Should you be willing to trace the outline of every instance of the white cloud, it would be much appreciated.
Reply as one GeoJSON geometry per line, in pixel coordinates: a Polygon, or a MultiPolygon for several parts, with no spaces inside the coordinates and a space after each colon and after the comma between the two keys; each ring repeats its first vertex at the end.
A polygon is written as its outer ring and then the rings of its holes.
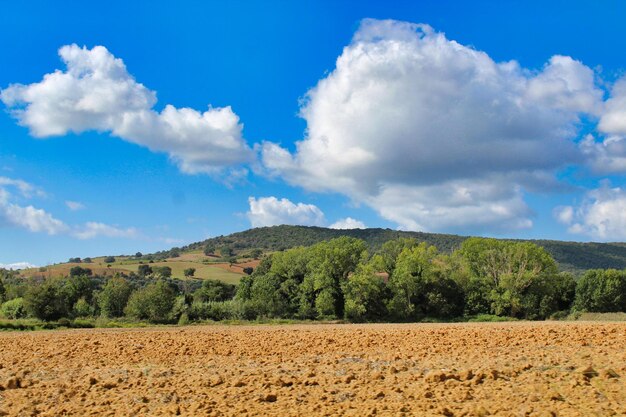
{"type": "Polygon", "coordinates": [[[440,184],[419,186],[391,185],[384,187],[379,194],[366,200],[367,204],[377,209],[381,216],[398,224],[401,230],[436,231],[443,230],[456,233],[479,232],[486,229],[493,230],[509,230],[532,228],[531,212],[524,202],[519,186],[512,185],[505,180],[494,178],[486,180],[459,180],[447,181],[440,184]]]}
{"type": "Polygon", "coordinates": [[[350,217],[345,217],[347,218],[340,219],[334,223],[329,226],[329,228],[334,229],[365,229],[366,225],[361,221],[354,219],[350,217]]]}
{"type": "Polygon", "coordinates": [[[529,80],[527,96],[531,100],[542,101],[546,102],[552,107],[574,112],[581,112],[598,115],[601,111],[603,103],[603,91],[597,88],[595,84],[593,70],[568,56],[555,55],[538,75],[529,80]]]}
{"type": "Polygon", "coordinates": [[[70,200],[66,201],[65,200],[65,205],[72,211],[77,211],[85,209],[87,207],[82,203],[74,201],[68,201],[70,200]]]}
{"type": "Polygon", "coordinates": [[[77,227],[75,231],[71,234],[80,239],[92,239],[98,237],[121,238],[135,238],[139,237],[139,233],[137,229],[133,228],[129,228],[123,229],[118,227],[96,222],[88,222],[82,227],[77,227]]]}
{"type": "Polygon", "coordinates": [[[626,135],[626,76],[624,76],[615,83],[611,91],[611,96],[607,101],[605,105],[605,110],[600,120],[598,127],[601,132],[614,135],[626,135]]]}
{"type": "Polygon", "coordinates": [[[9,190],[9,188],[17,189],[23,197],[30,198],[36,187],[22,180],[0,177],[0,224],[2,223],[17,227],[23,228],[32,232],[43,232],[52,235],[68,232],[69,228],[65,223],[60,220],[55,218],[44,210],[36,208],[32,205],[24,206],[17,204],[14,200],[14,195],[9,190]]]}
{"type": "Polygon", "coordinates": [[[558,206],[553,211],[554,216],[560,223],[568,225],[572,224],[574,220],[574,208],[571,206],[558,206]]]}
{"type": "MultiPolygon", "coordinates": [[[[25,206],[17,203],[14,196],[7,188],[16,188],[22,196],[29,198],[37,188],[22,180],[0,177],[0,226],[5,225],[21,228],[33,232],[46,233],[50,235],[65,234],[81,239],[90,239],[98,237],[123,238],[138,238],[140,235],[136,228],[121,228],[97,222],[89,222],[81,226],[71,226],[58,219],[43,209],[29,205],[25,206]]],[[[66,204],[72,211],[83,207],[79,202],[67,201],[66,204]]]]}
{"type": "Polygon", "coordinates": [[[45,137],[63,135],[69,132],[81,133],[88,130],[107,131],[123,139],[146,147],[153,151],[167,153],[183,172],[196,173],[222,174],[230,168],[252,160],[253,153],[242,137],[242,124],[230,107],[210,108],[203,112],[188,108],[178,108],[168,105],[159,113],[152,109],[156,102],[156,93],[137,82],[128,72],[122,60],[113,56],[103,45],[89,49],[73,44],[59,48],[59,54],[68,69],[46,74],[41,82],[26,85],[14,84],[0,92],[0,98],[22,125],[28,127],[34,137],[45,137]]]}
{"type": "Polygon", "coordinates": [[[300,203],[295,204],[286,198],[279,199],[273,197],[260,197],[262,198],[249,197],[249,210],[246,214],[251,223],[252,227],[261,227],[285,224],[292,225],[310,225],[321,226],[325,223],[324,214],[316,205],[300,203]]]}
{"type": "Polygon", "coordinates": [[[35,195],[41,197],[45,196],[44,192],[33,185],[25,181],[18,179],[14,179],[0,176],[0,188],[10,186],[17,188],[22,196],[30,198],[35,195]]]}
{"type": "Polygon", "coordinates": [[[3,220],[11,225],[26,229],[32,232],[44,232],[50,235],[54,235],[67,232],[71,229],[63,222],[55,218],[44,210],[36,208],[31,205],[25,207],[15,204],[7,203],[0,206],[0,216],[2,216],[3,220]]]}
{"type": "Polygon", "coordinates": [[[496,63],[486,54],[448,39],[428,26],[394,21],[364,20],[352,41],[338,58],[335,69],[307,93],[301,112],[307,123],[307,137],[298,143],[294,154],[276,144],[267,142],[261,146],[262,162],[269,175],[283,176],[289,183],[314,191],[338,192],[371,206],[383,217],[411,229],[448,230],[464,226],[486,229],[530,227],[529,211],[522,197],[523,187],[530,177],[554,177],[553,171],[582,158],[574,142],[580,112],[597,112],[601,105],[602,92],[595,86],[592,71],[579,62],[565,56],[555,56],[539,73],[524,69],[515,61],[496,63]],[[471,200],[458,202],[458,193],[472,196],[471,200]]]}
{"type": "Polygon", "coordinates": [[[619,187],[611,188],[609,183],[605,180],[599,188],[588,192],[583,202],[578,206],[565,206],[556,208],[554,214],[558,221],[568,226],[568,232],[585,235],[598,240],[626,240],[626,190],[619,187]]]}
{"type": "Polygon", "coordinates": [[[14,263],[4,264],[0,263],[0,269],[14,270],[18,270],[32,268],[38,267],[37,266],[28,262],[18,262],[14,263]]]}
{"type": "Polygon", "coordinates": [[[618,80],[614,85],[611,91],[611,95],[605,104],[598,126],[598,130],[603,136],[598,140],[589,134],[581,144],[581,150],[588,158],[589,165],[597,172],[606,174],[611,173],[622,173],[626,172],[626,76],[618,80]]]}

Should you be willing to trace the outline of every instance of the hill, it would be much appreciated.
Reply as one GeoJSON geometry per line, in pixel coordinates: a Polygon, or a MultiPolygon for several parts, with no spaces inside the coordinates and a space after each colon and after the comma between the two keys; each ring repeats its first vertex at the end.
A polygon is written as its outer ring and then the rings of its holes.
{"type": "MultiPolygon", "coordinates": [[[[221,236],[194,243],[179,249],[183,252],[201,250],[208,245],[216,248],[228,246],[238,254],[243,254],[253,249],[260,249],[266,252],[282,250],[298,246],[308,246],[326,240],[342,236],[348,236],[365,240],[372,251],[376,250],[385,242],[399,237],[414,238],[435,246],[442,252],[450,252],[459,247],[468,236],[431,233],[401,231],[377,228],[341,230],[317,227],[281,225],[277,226],[256,228],[236,233],[226,236],[221,236]]],[[[559,264],[562,270],[578,273],[588,269],[605,268],[626,269],[626,243],[588,243],[545,240],[528,240],[545,248],[559,264]]]]}

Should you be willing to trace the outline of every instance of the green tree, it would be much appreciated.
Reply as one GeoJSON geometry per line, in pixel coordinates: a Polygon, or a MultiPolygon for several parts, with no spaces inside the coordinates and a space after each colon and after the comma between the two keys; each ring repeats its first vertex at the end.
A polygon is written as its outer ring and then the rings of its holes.
{"type": "MultiPolygon", "coordinates": [[[[463,243],[459,252],[467,263],[472,277],[485,280],[485,284],[490,288],[489,296],[492,314],[531,318],[537,315],[529,306],[537,304],[537,300],[551,295],[546,292],[550,287],[549,283],[557,279],[558,269],[555,261],[543,248],[529,242],[514,242],[480,238],[469,238],[463,243]]],[[[546,308],[542,314],[546,313],[550,309],[546,308]]]]}
{"type": "Polygon", "coordinates": [[[193,277],[195,275],[196,269],[194,268],[186,268],[188,269],[184,269],[184,276],[187,277],[193,277]]]}
{"type": "Polygon", "coordinates": [[[122,316],[132,291],[132,288],[126,279],[119,277],[113,277],[107,281],[105,285],[98,295],[98,305],[103,316],[108,317],[118,317],[122,316]]]}
{"type": "Polygon", "coordinates": [[[594,312],[626,312],[626,271],[620,271],[613,269],[603,270],[602,269],[588,270],[578,282],[576,289],[576,294],[574,306],[576,310],[594,312]]]}
{"type": "Polygon", "coordinates": [[[87,317],[93,315],[93,308],[89,302],[83,297],[74,304],[73,309],[73,315],[76,317],[87,317]]]}
{"type": "Polygon", "coordinates": [[[29,285],[24,297],[24,306],[29,315],[44,321],[51,321],[60,319],[60,318],[69,316],[69,310],[66,297],[61,290],[61,281],[54,279],[49,279],[40,284],[33,284],[29,285]]]}
{"type": "Polygon", "coordinates": [[[356,272],[350,275],[343,288],[345,299],[345,317],[354,321],[373,320],[384,319],[387,315],[386,302],[389,296],[387,287],[381,276],[377,275],[376,270],[371,264],[363,264],[358,266],[356,272]]]}
{"type": "Polygon", "coordinates": [[[347,237],[340,237],[331,240],[319,243],[310,248],[310,259],[307,266],[307,273],[301,285],[302,296],[301,307],[301,314],[305,316],[314,312],[319,317],[344,317],[345,302],[342,287],[350,274],[355,271],[358,264],[367,257],[366,244],[363,240],[347,237]]]}
{"type": "Polygon", "coordinates": [[[425,242],[413,247],[408,247],[402,250],[398,256],[396,263],[395,269],[389,280],[389,286],[392,293],[392,298],[389,303],[389,308],[393,315],[399,318],[404,319],[415,318],[419,312],[418,307],[418,296],[424,291],[424,287],[434,270],[432,262],[438,254],[437,249],[433,246],[428,246],[425,242]]]}
{"type": "Polygon", "coordinates": [[[281,287],[282,283],[280,277],[268,272],[266,275],[255,277],[252,283],[251,290],[251,303],[254,307],[256,314],[265,317],[284,317],[289,315],[289,306],[287,297],[281,291],[281,287]]]}
{"type": "Polygon", "coordinates": [[[204,247],[203,249],[203,253],[207,256],[214,254],[216,249],[214,244],[211,243],[207,243],[204,247]]]}
{"type": "Polygon", "coordinates": [[[4,281],[1,276],[0,279],[0,303],[4,301],[6,298],[6,289],[4,283],[4,281]]]}
{"type": "Polygon", "coordinates": [[[132,293],[125,310],[126,314],[137,319],[148,320],[154,323],[166,323],[172,321],[172,310],[174,306],[177,294],[175,290],[163,280],[159,280],[144,287],[132,293]]]}
{"type": "Polygon", "coordinates": [[[384,243],[378,253],[381,258],[381,263],[376,266],[380,268],[384,271],[391,277],[396,267],[397,258],[404,249],[411,249],[417,246],[418,244],[417,240],[413,238],[399,238],[397,239],[388,241],[384,243]]]}
{"type": "Polygon", "coordinates": [[[79,275],[58,281],[59,289],[59,295],[63,297],[68,315],[66,317],[70,316],[72,312],[74,304],[80,299],[83,298],[90,302],[91,302],[93,297],[94,283],[91,278],[85,275],[79,275]]]}
{"type": "Polygon", "coordinates": [[[220,256],[223,258],[228,258],[233,256],[234,254],[234,252],[232,248],[228,245],[223,245],[219,248],[220,256]]]}
{"type": "Polygon", "coordinates": [[[235,286],[218,280],[208,279],[203,281],[202,285],[199,289],[195,291],[193,296],[194,302],[224,301],[234,298],[236,288],[235,286]]]}
{"type": "Polygon", "coordinates": [[[108,264],[116,262],[116,258],[112,256],[108,256],[103,259],[103,262],[108,264]]]}

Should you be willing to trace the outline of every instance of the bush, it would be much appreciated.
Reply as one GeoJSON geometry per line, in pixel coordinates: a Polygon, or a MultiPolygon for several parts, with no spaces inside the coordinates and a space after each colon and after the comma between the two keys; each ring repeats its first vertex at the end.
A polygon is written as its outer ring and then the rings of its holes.
{"type": "Polygon", "coordinates": [[[18,319],[23,318],[27,316],[27,312],[25,307],[23,298],[15,298],[4,303],[0,308],[0,313],[4,318],[11,319],[18,319]]]}
{"type": "Polygon", "coordinates": [[[172,311],[176,298],[176,291],[164,281],[161,280],[136,291],[131,295],[125,310],[126,314],[137,319],[148,320],[154,323],[167,323],[172,321],[172,311]]]}
{"type": "Polygon", "coordinates": [[[234,285],[225,283],[221,281],[209,279],[203,281],[201,288],[195,291],[193,297],[196,302],[225,301],[234,297],[236,289],[234,285]]]}
{"type": "Polygon", "coordinates": [[[151,274],[152,274],[153,270],[152,269],[149,265],[145,264],[142,264],[138,266],[138,275],[142,277],[145,277],[151,274]]]}
{"type": "Polygon", "coordinates": [[[220,321],[226,319],[230,319],[234,318],[232,312],[232,307],[230,302],[224,302],[210,301],[208,302],[196,302],[191,305],[190,314],[190,318],[197,320],[207,320],[220,321]]]}
{"type": "Polygon", "coordinates": [[[183,313],[180,317],[178,321],[178,325],[181,326],[188,325],[190,321],[187,313],[183,313]]]}
{"type": "Polygon", "coordinates": [[[229,300],[220,302],[194,302],[191,306],[189,313],[189,319],[194,320],[211,320],[215,321],[228,320],[255,320],[259,315],[257,311],[257,305],[253,302],[237,300],[229,300]]]}
{"type": "Polygon", "coordinates": [[[62,317],[57,321],[57,325],[60,327],[64,327],[68,328],[72,327],[72,323],[71,322],[68,318],[62,317]]]}
{"type": "Polygon", "coordinates": [[[79,266],[75,266],[70,269],[69,275],[70,277],[85,276],[92,276],[93,273],[91,269],[87,268],[83,268],[79,266]]]}
{"type": "Polygon", "coordinates": [[[152,268],[152,269],[155,275],[156,275],[161,278],[167,278],[171,277],[172,273],[172,269],[170,267],[166,266],[156,266],[152,268]]]}
{"type": "Polygon", "coordinates": [[[84,297],[82,298],[81,298],[74,304],[73,311],[75,317],[85,317],[92,316],[94,312],[92,307],[87,301],[84,297]]]}
{"type": "Polygon", "coordinates": [[[52,321],[68,315],[68,308],[64,295],[60,289],[59,281],[47,280],[39,285],[31,285],[27,290],[24,297],[24,305],[29,315],[44,321],[52,321]]]}
{"type": "Polygon", "coordinates": [[[116,262],[116,261],[115,257],[111,256],[108,256],[103,259],[103,262],[108,264],[116,262]]]}

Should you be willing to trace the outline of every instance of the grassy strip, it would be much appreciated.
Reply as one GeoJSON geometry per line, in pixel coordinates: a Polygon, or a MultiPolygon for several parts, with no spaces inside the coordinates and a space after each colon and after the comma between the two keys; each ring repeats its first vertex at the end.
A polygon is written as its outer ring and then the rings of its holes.
{"type": "MultiPolygon", "coordinates": [[[[155,327],[194,326],[211,325],[232,326],[255,325],[282,325],[305,324],[309,325],[322,324],[348,324],[352,322],[341,320],[306,320],[271,318],[261,318],[253,320],[230,319],[219,321],[205,320],[176,324],[156,324],[144,321],[138,321],[124,318],[112,319],[101,317],[90,317],[71,320],[67,319],[61,319],[55,322],[45,322],[34,319],[0,320],[0,331],[28,331],[62,329],[83,328],[136,328],[155,327]]],[[[468,322],[472,323],[481,322],[514,322],[518,319],[485,314],[466,317],[445,321],[429,318],[425,318],[416,323],[459,323],[468,322]]],[[[626,321],[626,313],[573,313],[562,320],[569,321],[610,321],[621,322],[626,321]]]]}

